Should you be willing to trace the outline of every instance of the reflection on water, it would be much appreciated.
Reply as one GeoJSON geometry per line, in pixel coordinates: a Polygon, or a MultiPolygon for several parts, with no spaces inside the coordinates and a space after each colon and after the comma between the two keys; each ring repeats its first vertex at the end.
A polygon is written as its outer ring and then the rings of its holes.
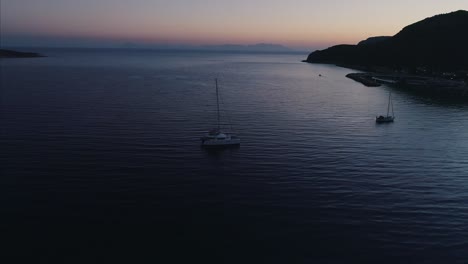
{"type": "MultiPolygon", "coordinates": [[[[27,253],[11,250],[11,254],[42,255],[47,252],[57,255],[73,252],[73,248],[87,248],[76,257],[118,251],[146,255],[155,247],[168,254],[184,249],[198,256],[223,257],[224,262],[243,262],[247,258],[262,262],[314,262],[373,261],[385,259],[391,262],[455,262],[466,259],[468,203],[466,173],[468,169],[468,105],[432,99],[389,87],[366,87],[345,77],[351,70],[333,66],[301,63],[304,54],[253,54],[132,52],[118,51],[46,50],[47,58],[2,61],[1,91],[1,171],[0,190],[2,194],[3,225],[22,230],[21,238],[12,234],[12,245],[26,241],[27,253]],[[242,142],[240,147],[214,151],[201,148],[199,139],[213,123],[215,105],[213,83],[214,77],[219,78],[226,110],[242,142]],[[392,91],[396,120],[392,124],[375,125],[375,116],[387,109],[388,91],[392,91]]],[[[174,259],[188,257],[173,253],[174,259]]]]}

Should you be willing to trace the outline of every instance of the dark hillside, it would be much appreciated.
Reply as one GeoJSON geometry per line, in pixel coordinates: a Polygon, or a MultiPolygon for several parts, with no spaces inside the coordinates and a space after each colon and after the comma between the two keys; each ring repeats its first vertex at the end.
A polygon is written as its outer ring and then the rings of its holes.
{"type": "Polygon", "coordinates": [[[306,61],[311,62],[343,64],[362,66],[384,66],[393,68],[408,67],[416,67],[421,66],[430,68],[434,70],[464,70],[468,69],[468,11],[461,10],[455,12],[439,15],[429,18],[423,20],[406,27],[393,37],[387,38],[378,37],[369,39],[357,45],[339,45],[320,51],[311,52],[306,61]]]}

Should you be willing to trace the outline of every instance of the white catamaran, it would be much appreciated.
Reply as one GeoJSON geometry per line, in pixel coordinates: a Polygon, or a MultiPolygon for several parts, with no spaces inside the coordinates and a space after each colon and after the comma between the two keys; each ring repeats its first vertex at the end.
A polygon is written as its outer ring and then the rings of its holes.
{"type": "Polygon", "coordinates": [[[240,139],[232,133],[228,131],[223,131],[221,128],[220,112],[219,99],[218,82],[215,78],[216,90],[217,114],[217,127],[210,130],[206,135],[201,138],[201,145],[204,147],[219,147],[240,146],[240,139]]]}
{"type": "Polygon", "coordinates": [[[393,122],[395,117],[394,115],[393,104],[391,97],[391,92],[389,95],[389,99],[387,109],[387,115],[385,116],[381,115],[376,117],[376,122],[378,123],[382,123],[393,122]],[[391,106],[392,115],[389,115],[390,108],[391,106]]]}

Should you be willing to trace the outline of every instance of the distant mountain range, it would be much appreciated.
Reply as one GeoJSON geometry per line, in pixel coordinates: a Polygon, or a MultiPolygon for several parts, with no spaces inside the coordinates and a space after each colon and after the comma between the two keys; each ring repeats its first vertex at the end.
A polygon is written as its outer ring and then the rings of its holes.
{"type": "Polygon", "coordinates": [[[265,52],[284,52],[295,51],[285,46],[275,44],[261,43],[249,45],[230,44],[214,45],[160,45],[144,45],[133,43],[124,43],[121,47],[128,48],[132,48],[139,49],[137,48],[156,49],[186,50],[223,51],[242,51],[265,52]]]}
{"type": "Polygon", "coordinates": [[[260,44],[246,45],[227,44],[221,45],[212,45],[200,46],[197,48],[202,49],[213,50],[234,51],[266,51],[264,52],[272,51],[270,52],[279,51],[291,51],[291,49],[287,47],[280,45],[276,44],[258,43],[260,44]]]}
{"type": "Polygon", "coordinates": [[[312,63],[329,63],[350,66],[367,67],[371,68],[381,66],[395,69],[409,67],[426,67],[434,71],[447,70],[468,70],[468,11],[462,10],[450,13],[438,15],[431,17],[405,27],[397,35],[390,37],[373,37],[366,40],[362,41],[357,45],[337,45],[324,50],[320,50],[310,53],[306,61],[312,63]]]}

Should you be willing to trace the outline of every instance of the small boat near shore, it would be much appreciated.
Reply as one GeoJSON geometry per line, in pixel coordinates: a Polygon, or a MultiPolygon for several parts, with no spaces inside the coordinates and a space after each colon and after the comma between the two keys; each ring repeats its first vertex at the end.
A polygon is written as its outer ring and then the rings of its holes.
{"type": "Polygon", "coordinates": [[[201,137],[201,143],[202,147],[211,148],[218,148],[238,146],[240,145],[240,138],[234,135],[231,131],[223,130],[221,128],[219,97],[218,82],[215,78],[216,91],[217,111],[217,127],[209,131],[205,136],[201,137]]]}
{"type": "Polygon", "coordinates": [[[393,104],[391,97],[391,93],[390,92],[389,97],[387,109],[387,113],[386,116],[381,115],[376,117],[376,123],[384,123],[393,122],[395,117],[394,115],[393,104]],[[391,107],[392,115],[389,115],[390,111],[390,109],[391,107]]]}

